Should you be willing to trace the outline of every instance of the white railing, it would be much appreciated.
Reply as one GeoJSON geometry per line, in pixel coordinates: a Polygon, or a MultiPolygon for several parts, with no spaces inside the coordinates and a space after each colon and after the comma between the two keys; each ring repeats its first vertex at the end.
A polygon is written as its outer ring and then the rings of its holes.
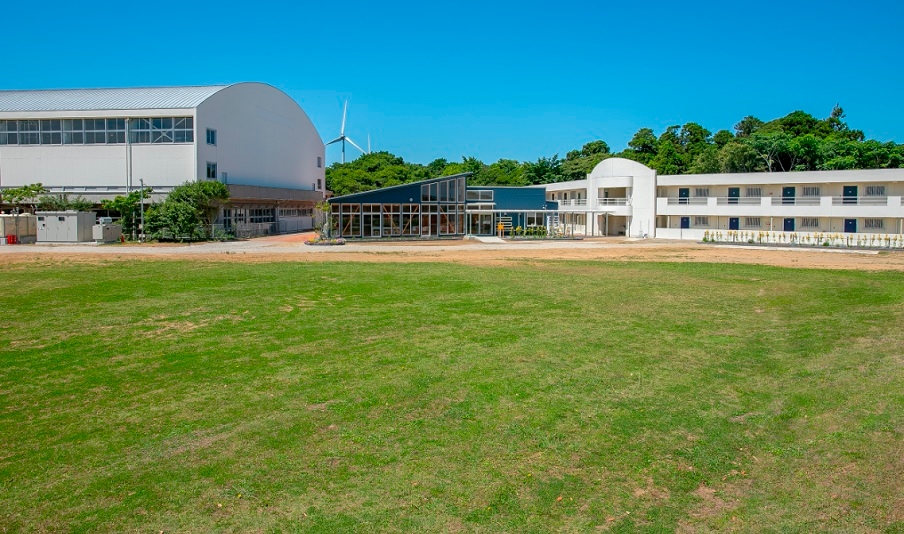
{"type": "Polygon", "coordinates": [[[772,197],[772,206],[785,205],[812,206],[819,206],[821,201],[819,197],[772,197]]]}
{"type": "Polygon", "coordinates": [[[570,206],[587,206],[587,199],[570,199],[568,200],[558,200],[559,207],[570,206]]]}
{"type": "Polygon", "coordinates": [[[759,206],[762,202],[762,197],[717,197],[717,205],[755,205],[759,206]]]}
{"type": "Polygon", "coordinates": [[[832,206],[845,205],[878,206],[884,206],[888,205],[888,196],[832,196],[832,206]]]}
{"type": "Polygon", "coordinates": [[[626,206],[628,202],[628,198],[601,198],[597,200],[597,206],[626,206]]]}
{"type": "Polygon", "coordinates": [[[707,197],[667,197],[667,205],[707,205],[708,201],[707,197]]]}

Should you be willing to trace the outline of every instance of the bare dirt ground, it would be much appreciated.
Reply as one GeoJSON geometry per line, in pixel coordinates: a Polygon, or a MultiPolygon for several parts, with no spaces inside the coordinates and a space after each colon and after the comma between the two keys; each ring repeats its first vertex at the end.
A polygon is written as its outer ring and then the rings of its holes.
{"type": "Polygon", "coordinates": [[[303,241],[311,238],[313,234],[294,234],[233,242],[180,245],[165,244],[127,245],[28,245],[0,246],[0,265],[34,262],[65,261],[96,263],[142,259],[259,262],[349,261],[356,262],[447,262],[482,265],[497,265],[512,262],[543,260],[622,261],[639,262],[695,262],[757,264],[799,268],[845,269],[875,271],[883,270],[904,271],[904,251],[886,252],[770,247],[705,245],[693,242],[649,239],[597,238],[580,241],[555,241],[484,243],[473,240],[449,240],[398,242],[352,242],[343,246],[306,246],[303,241]]]}

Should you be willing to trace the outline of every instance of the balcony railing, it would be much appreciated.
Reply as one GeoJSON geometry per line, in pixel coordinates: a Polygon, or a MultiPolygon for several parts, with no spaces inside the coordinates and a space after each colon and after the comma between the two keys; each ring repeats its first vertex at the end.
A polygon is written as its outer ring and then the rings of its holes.
{"type": "Polygon", "coordinates": [[[570,199],[568,200],[558,200],[559,207],[580,206],[587,206],[587,199],[570,199]]]}
{"type": "Polygon", "coordinates": [[[820,197],[773,197],[771,202],[773,206],[784,205],[811,206],[819,206],[821,202],[820,197]]]}
{"type": "Polygon", "coordinates": [[[667,205],[707,205],[708,202],[707,197],[667,197],[667,205]]]}
{"type": "Polygon", "coordinates": [[[888,205],[888,196],[832,196],[832,206],[845,205],[878,206],[884,206],[888,205]]]}
{"type": "Polygon", "coordinates": [[[628,202],[628,198],[602,198],[597,200],[597,206],[626,206],[628,202]]]}
{"type": "Polygon", "coordinates": [[[717,205],[761,205],[762,202],[761,197],[717,197],[717,205]]]}

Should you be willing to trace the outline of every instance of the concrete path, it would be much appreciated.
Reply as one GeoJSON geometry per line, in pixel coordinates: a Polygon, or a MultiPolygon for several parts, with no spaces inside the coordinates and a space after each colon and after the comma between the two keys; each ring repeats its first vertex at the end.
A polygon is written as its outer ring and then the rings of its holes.
{"type": "Polygon", "coordinates": [[[476,240],[482,243],[503,244],[507,243],[506,241],[498,237],[492,236],[474,236],[470,239],[476,240]]]}
{"type": "MultiPolygon", "coordinates": [[[[363,252],[370,253],[431,253],[437,251],[475,251],[504,250],[508,251],[552,249],[599,249],[624,247],[624,238],[597,239],[578,241],[561,241],[547,240],[510,242],[497,238],[489,242],[474,239],[464,240],[405,242],[351,242],[342,246],[309,246],[300,241],[286,242],[275,236],[239,241],[195,243],[189,244],[119,244],[97,245],[92,243],[76,244],[49,244],[0,246],[0,256],[10,255],[35,256],[62,254],[106,255],[125,256],[188,256],[216,254],[335,254],[363,252]]],[[[647,240],[647,245],[654,245],[653,240],[647,240]]]]}

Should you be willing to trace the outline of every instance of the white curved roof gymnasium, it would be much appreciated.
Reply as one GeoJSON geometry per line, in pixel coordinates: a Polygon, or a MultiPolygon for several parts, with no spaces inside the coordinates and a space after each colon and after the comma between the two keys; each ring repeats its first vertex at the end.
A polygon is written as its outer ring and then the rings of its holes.
{"type": "Polygon", "coordinates": [[[324,142],[306,113],[289,95],[272,86],[252,81],[227,85],[176,87],[116,88],[0,91],[0,187],[15,186],[39,182],[54,191],[73,190],[103,197],[105,192],[117,193],[143,182],[162,191],[188,181],[214,179],[233,185],[247,185],[274,188],[314,190],[324,183],[324,142]]]}

